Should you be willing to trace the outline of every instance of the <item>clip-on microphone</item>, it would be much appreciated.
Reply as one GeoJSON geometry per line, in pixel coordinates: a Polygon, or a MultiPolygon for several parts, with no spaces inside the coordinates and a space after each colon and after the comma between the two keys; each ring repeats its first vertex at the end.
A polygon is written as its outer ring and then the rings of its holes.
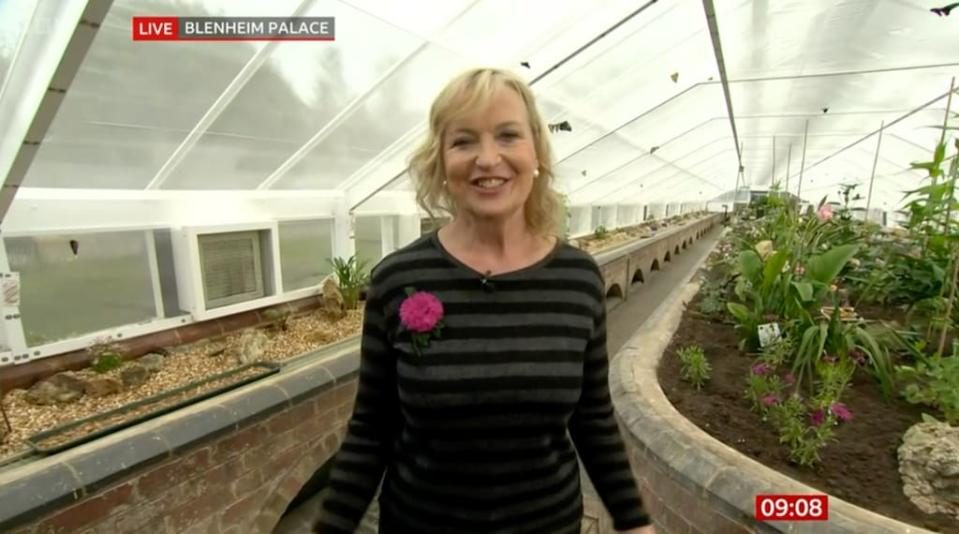
{"type": "Polygon", "coordinates": [[[483,276],[480,281],[481,285],[486,292],[491,292],[495,289],[495,285],[488,279],[492,274],[491,270],[487,270],[483,276]]]}

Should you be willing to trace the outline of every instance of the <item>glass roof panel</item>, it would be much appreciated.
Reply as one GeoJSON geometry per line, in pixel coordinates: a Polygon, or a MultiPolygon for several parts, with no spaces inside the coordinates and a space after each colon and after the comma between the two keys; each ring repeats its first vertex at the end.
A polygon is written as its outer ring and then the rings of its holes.
{"type": "Polygon", "coordinates": [[[0,4],[0,95],[2,95],[7,73],[13,61],[14,56],[17,52],[22,36],[28,26],[36,5],[33,0],[2,0],[0,4]]]}
{"type": "Polygon", "coordinates": [[[572,186],[592,177],[601,176],[627,163],[643,152],[636,146],[625,139],[617,133],[612,133],[566,159],[561,164],[564,176],[572,186]]]}
{"type": "MultiPolygon", "coordinates": [[[[169,12],[169,3],[157,1],[114,2],[107,15],[58,112],[24,180],[24,185],[32,187],[97,188],[144,188],[218,98],[223,90],[251,58],[262,43],[236,42],[211,43],[197,42],[133,42],[130,36],[130,21],[133,15],[169,12]]],[[[211,3],[182,2],[175,7],[179,16],[208,16],[222,13],[211,3]]],[[[270,5],[275,13],[291,13],[296,2],[286,0],[270,5]]]]}
{"type": "MultiPolygon", "coordinates": [[[[456,17],[432,42],[434,46],[465,58],[462,69],[478,64],[496,65],[508,68],[529,80],[551,64],[545,59],[559,52],[563,55],[607,28],[625,13],[635,9],[635,5],[623,0],[589,3],[570,1],[548,3],[544,1],[519,3],[502,0],[474,2],[462,15],[456,17]],[[520,28],[517,33],[507,36],[510,28],[520,28]],[[524,36],[518,42],[516,35],[524,36]]],[[[387,182],[405,167],[409,154],[425,133],[425,121],[419,121],[416,127],[407,131],[395,142],[339,185],[343,187],[374,181],[387,182]]],[[[560,104],[552,103],[538,90],[539,84],[533,85],[546,122],[571,121],[574,131],[554,133],[554,153],[563,154],[579,149],[603,135],[604,129],[590,125],[560,104]]],[[[432,97],[446,80],[441,79],[427,92],[410,97],[417,100],[425,99],[423,117],[432,97]]]]}
{"type": "Polygon", "coordinates": [[[330,189],[335,188],[417,125],[426,121],[429,101],[420,95],[434,94],[444,81],[467,66],[464,60],[437,46],[427,45],[363,99],[359,106],[330,131],[310,152],[274,184],[275,189],[330,189]]]}
{"type": "Polygon", "coordinates": [[[171,189],[255,189],[353,100],[374,83],[381,74],[413,52],[422,41],[405,31],[353,8],[337,3],[323,3],[312,8],[305,16],[332,16],[350,24],[338,24],[336,41],[326,43],[306,42],[284,42],[278,44],[268,59],[247,82],[162,186],[171,189]],[[363,46],[372,34],[391,45],[378,47],[363,46]]]}
{"type": "Polygon", "coordinates": [[[719,24],[728,75],[732,79],[761,76],[788,75],[889,68],[948,63],[958,65],[954,51],[959,47],[959,34],[951,20],[937,17],[929,12],[929,5],[899,0],[846,0],[842,2],[813,2],[806,0],[777,0],[773,2],[742,1],[734,3],[717,2],[719,24]]]}
{"type": "Polygon", "coordinates": [[[605,10],[600,6],[592,5],[576,0],[537,1],[517,2],[510,0],[483,0],[474,4],[468,12],[452,22],[440,32],[437,40],[444,47],[460,56],[493,64],[500,64],[518,67],[519,62],[528,60],[525,56],[544,45],[548,40],[562,38],[561,30],[584,17],[592,9],[605,10]]]}
{"type": "MultiPolygon", "coordinates": [[[[116,0],[110,10],[24,180],[25,187],[208,189],[343,189],[364,192],[401,174],[412,146],[423,136],[428,105],[442,84],[461,69],[483,64],[509,67],[528,79],[549,73],[533,85],[546,122],[570,121],[573,131],[551,133],[559,187],[577,202],[697,198],[733,189],[739,161],[705,14],[701,2],[659,2],[647,5],[633,1],[464,0],[417,3],[415,8],[387,0],[343,0],[338,2],[226,0],[116,0]],[[135,43],[129,38],[131,16],[170,15],[316,15],[337,17],[337,41],[329,43],[135,43]],[[261,64],[247,76],[244,67],[261,64]]],[[[746,186],[760,188],[785,179],[796,191],[805,147],[804,195],[832,194],[839,183],[867,183],[876,157],[876,131],[884,120],[887,126],[876,166],[875,197],[890,203],[924,176],[908,163],[928,159],[939,137],[945,98],[905,118],[909,113],[943,95],[959,68],[959,37],[950,18],[933,16],[926,7],[901,0],[846,0],[839,2],[729,0],[715,3],[746,186]],[[807,122],[809,135],[803,148],[803,132],[807,122]]],[[[0,88],[33,4],[30,0],[0,0],[0,88]]],[[[410,181],[402,176],[385,189],[410,191],[410,181]]]]}
{"type": "MultiPolygon", "coordinates": [[[[475,0],[446,0],[429,2],[428,9],[411,9],[410,5],[392,0],[342,0],[340,2],[363,12],[368,16],[374,17],[415,35],[426,36],[437,33],[447,26],[454,17],[475,2],[475,0]]],[[[340,41],[341,31],[346,29],[340,25],[337,29],[337,41],[340,41]]],[[[327,11],[325,7],[319,11],[327,11]]]]}

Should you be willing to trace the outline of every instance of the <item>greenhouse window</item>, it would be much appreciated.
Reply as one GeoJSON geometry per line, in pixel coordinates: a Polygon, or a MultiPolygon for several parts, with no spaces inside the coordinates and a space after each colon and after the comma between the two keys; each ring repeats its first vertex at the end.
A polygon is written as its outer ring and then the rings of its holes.
{"type": "Polygon", "coordinates": [[[331,219],[287,221],[279,222],[280,262],[284,292],[318,286],[332,270],[329,260],[333,255],[333,223],[331,219]]]}
{"type": "Polygon", "coordinates": [[[4,242],[11,271],[20,273],[22,290],[21,307],[22,320],[27,346],[34,347],[107,329],[158,318],[157,296],[151,274],[151,240],[148,232],[140,231],[105,232],[7,237],[4,242]],[[72,252],[70,241],[77,243],[77,253],[72,252]]]}
{"type": "Polygon", "coordinates": [[[261,298],[265,293],[259,232],[255,231],[202,235],[198,236],[203,284],[206,308],[210,309],[261,298]]]}

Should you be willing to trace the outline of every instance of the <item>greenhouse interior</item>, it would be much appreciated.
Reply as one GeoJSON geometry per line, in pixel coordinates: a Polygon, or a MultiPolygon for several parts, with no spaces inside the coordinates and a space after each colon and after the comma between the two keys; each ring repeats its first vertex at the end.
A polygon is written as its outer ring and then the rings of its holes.
{"type": "MultiPolygon", "coordinates": [[[[427,407],[461,413],[417,446],[439,451],[463,425],[486,422],[488,405],[451,405],[466,380],[449,378],[469,366],[440,361],[463,335],[476,335],[469,314],[490,314],[500,330],[481,345],[501,363],[474,361],[475,377],[533,384],[516,394],[516,417],[537,417],[531,395],[549,384],[531,356],[572,331],[577,284],[529,285],[526,291],[489,290],[465,301],[441,281],[407,276],[443,307],[446,338],[414,329],[380,284],[431,243],[463,271],[483,272],[454,256],[475,241],[449,241],[471,208],[448,187],[459,214],[427,209],[412,156],[431,137],[430,108],[446,84],[470,68],[493,68],[529,88],[542,123],[529,131],[547,146],[547,186],[560,201],[549,234],[555,252],[489,278],[504,288],[562,258],[589,258],[598,299],[606,352],[597,364],[580,352],[577,381],[597,368],[620,435],[608,457],[585,461],[586,439],[572,436],[582,466],[575,521],[582,532],[959,532],[959,208],[954,191],[959,171],[959,4],[943,0],[274,0],[0,0],[0,279],[3,319],[0,334],[0,532],[81,532],[389,532],[378,511],[402,509],[417,532],[568,532],[509,518],[552,514],[543,502],[560,502],[562,486],[524,502],[510,465],[554,466],[528,450],[478,451],[416,490],[450,506],[406,504],[404,470],[391,462],[369,487],[342,480],[376,379],[375,320],[398,323],[419,357],[392,346],[384,352],[400,429],[427,407]],[[139,18],[176,20],[251,18],[332,21],[332,36],[138,39],[139,18]],[[622,458],[639,499],[625,512],[601,468],[622,458]],[[460,472],[477,473],[474,494],[457,494],[441,482],[460,472]],[[553,304],[539,316],[508,307],[515,294],[553,304]],[[350,518],[344,486],[363,495],[350,518]],[[482,504],[487,523],[466,519],[482,504]],[[434,395],[407,396],[413,382],[434,395]]],[[[504,241],[504,249],[534,259],[524,245],[504,241]]],[[[468,386],[505,394],[500,381],[468,386]]]]}

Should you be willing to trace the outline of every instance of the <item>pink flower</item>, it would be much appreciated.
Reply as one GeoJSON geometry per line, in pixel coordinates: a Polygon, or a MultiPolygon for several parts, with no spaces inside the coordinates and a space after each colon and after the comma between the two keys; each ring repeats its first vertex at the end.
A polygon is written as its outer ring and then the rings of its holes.
{"type": "Polygon", "coordinates": [[[832,208],[829,204],[823,204],[820,208],[817,214],[819,220],[824,222],[829,220],[833,217],[833,213],[832,208]]]}
{"type": "Polygon", "coordinates": [[[856,364],[861,366],[866,364],[866,358],[862,351],[854,350],[850,352],[850,357],[854,360],[856,364]]]}
{"type": "Polygon", "coordinates": [[[830,407],[830,412],[835,416],[841,421],[847,421],[853,418],[853,416],[851,412],[846,405],[840,402],[835,402],[830,407]]]}
{"type": "Polygon", "coordinates": [[[770,394],[763,397],[762,400],[763,405],[767,407],[777,404],[782,400],[778,395],[774,394],[770,394]]]}
{"type": "Polygon", "coordinates": [[[784,380],[786,384],[790,386],[794,385],[796,380],[794,375],[791,373],[786,373],[784,376],[784,380]]]}
{"type": "Polygon", "coordinates": [[[804,267],[801,265],[797,264],[794,269],[794,273],[796,276],[800,276],[804,275],[805,271],[804,267]]]}
{"type": "Polygon", "coordinates": [[[401,322],[405,328],[415,333],[427,333],[433,330],[444,316],[444,310],[441,302],[437,297],[430,293],[420,291],[413,293],[403,301],[399,310],[401,322]]]}
{"type": "Polygon", "coordinates": [[[823,423],[824,419],[824,413],[822,409],[815,409],[810,415],[810,420],[812,425],[818,427],[823,423]]]}
{"type": "Polygon", "coordinates": [[[772,367],[766,363],[759,363],[752,366],[751,370],[752,374],[757,375],[763,376],[768,374],[772,371],[772,367]]]}

